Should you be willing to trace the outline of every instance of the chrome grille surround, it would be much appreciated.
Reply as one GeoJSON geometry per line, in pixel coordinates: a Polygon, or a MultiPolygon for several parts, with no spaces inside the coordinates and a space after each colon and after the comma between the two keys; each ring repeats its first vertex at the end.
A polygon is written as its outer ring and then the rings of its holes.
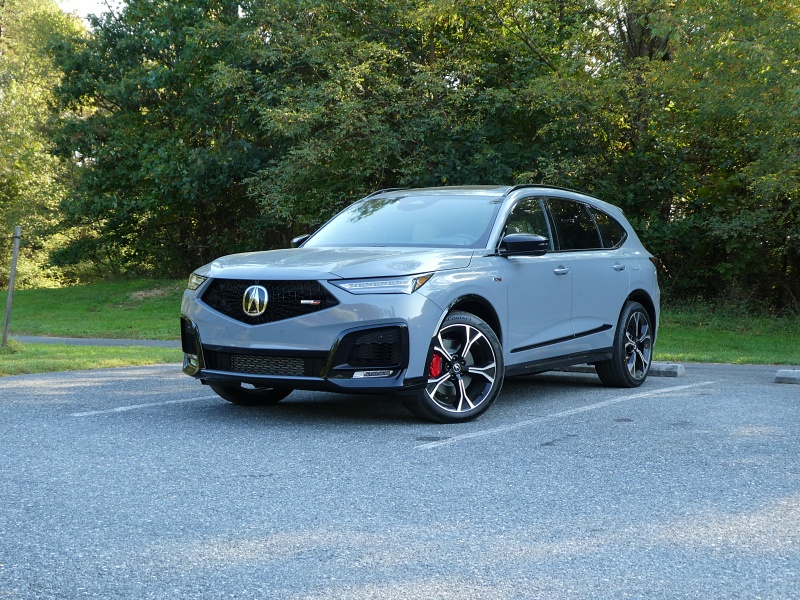
{"type": "Polygon", "coordinates": [[[274,281],[227,279],[213,279],[202,294],[201,300],[211,308],[229,317],[250,325],[257,325],[279,321],[315,313],[340,304],[318,281],[274,281]],[[243,307],[243,298],[246,290],[252,286],[262,286],[267,289],[269,300],[266,310],[258,316],[251,316],[245,313],[243,307]]]}

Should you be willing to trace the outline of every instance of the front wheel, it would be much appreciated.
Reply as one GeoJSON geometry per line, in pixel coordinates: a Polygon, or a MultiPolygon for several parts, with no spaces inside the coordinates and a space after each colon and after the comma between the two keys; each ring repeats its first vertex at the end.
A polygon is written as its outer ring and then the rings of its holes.
{"type": "Polygon", "coordinates": [[[230,384],[226,385],[210,385],[211,389],[221,397],[226,400],[237,405],[248,406],[258,406],[273,405],[278,403],[291,393],[293,389],[281,388],[255,387],[246,387],[242,384],[230,384]]]}
{"type": "Polygon", "coordinates": [[[457,423],[474,419],[487,410],[499,394],[504,378],[504,366],[501,345],[494,331],[481,319],[469,313],[454,311],[445,320],[432,341],[426,373],[428,379],[426,389],[420,392],[417,399],[406,401],[407,408],[418,417],[441,423],[457,423]]]}
{"type": "Polygon", "coordinates": [[[595,365],[596,372],[603,383],[608,386],[633,388],[640,386],[645,380],[649,372],[651,364],[653,345],[652,327],[650,317],[642,305],[637,302],[629,302],[624,308],[620,316],[613,344],[613,354],[610,360],[600,362],[595,365]]]}

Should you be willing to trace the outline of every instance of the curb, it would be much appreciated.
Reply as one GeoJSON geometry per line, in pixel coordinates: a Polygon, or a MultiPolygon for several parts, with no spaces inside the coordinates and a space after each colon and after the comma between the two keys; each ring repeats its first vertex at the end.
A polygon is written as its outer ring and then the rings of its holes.
{"type": "MultiPolygon", "coordinates": [[[[663,363],[655,362],[651,364],[649,376],[654,377],[668,377],[672,378],[683,377],[686,375],[685,369],[682,364],[672,363],[663,363]]],[[[561,371],[568,372],[596,374],[594,366],[586,364],[581,364],[561,369],[561,371]]]]}
{"type": "Polygon", "coordinates": [[[800,369],[786,369],[784,370],[779,370],[775,378],[775,383],[792,384],[800,384],[800,369]]]}

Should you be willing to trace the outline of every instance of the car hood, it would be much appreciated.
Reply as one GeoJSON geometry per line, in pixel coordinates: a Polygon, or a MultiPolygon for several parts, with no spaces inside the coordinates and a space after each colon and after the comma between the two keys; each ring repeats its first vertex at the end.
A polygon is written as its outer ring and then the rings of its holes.
{"type": "Polygon", "coordinates": [[[469,266],[474,250],[436,248],[432,249],[370,247],[366,248],[302,248],[245,253],[226,256],[218,259],[198,270],[199,274],[214,278],[279,280],[304,279],[357,278],[403,275],[463,268],[469,266]]]}

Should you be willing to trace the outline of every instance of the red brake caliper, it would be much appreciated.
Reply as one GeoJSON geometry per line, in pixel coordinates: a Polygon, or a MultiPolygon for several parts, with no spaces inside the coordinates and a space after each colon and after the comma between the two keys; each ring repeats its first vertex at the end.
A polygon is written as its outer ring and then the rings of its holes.
{"type": "Polygon", "coordinates": [[[429,374],[431,378],[438,378],[442,373],[442,357],[438,354],[434,353],[432,356],[429,368],[429,374]]]}

